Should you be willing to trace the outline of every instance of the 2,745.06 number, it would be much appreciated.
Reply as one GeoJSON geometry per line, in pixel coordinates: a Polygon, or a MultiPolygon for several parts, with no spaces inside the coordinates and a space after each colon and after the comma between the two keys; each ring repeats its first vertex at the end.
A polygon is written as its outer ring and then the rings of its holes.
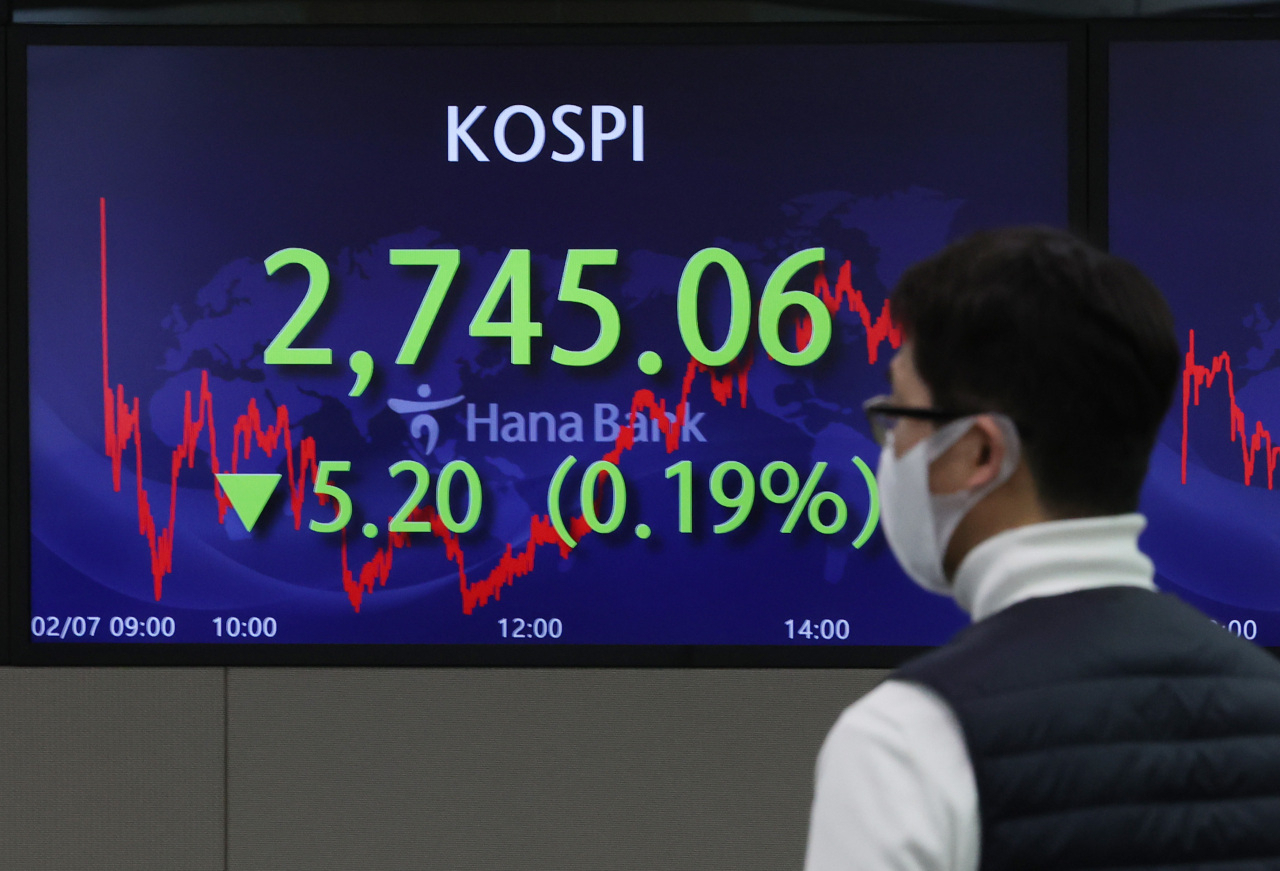
{"type": "MultiPolygon", "coordinates": [[[[822,262],[826,249],[815,247],[791,253],[770,275],[757,302],[753,302],[746,269],[734,254],[723,248],[709,247],[694,253],[681,273],[676,300],[677,327],[688,352],[705,366],[724,366],[737,359],[747,345],[753,316],[757,321],[760,341],[772,360],[786,366],[805,366],[818,360],[830,344],[833,332],[831,312],[812,291],[785,289],[801,270],[822,262]],[[701,280],[709,269],[723,273],[730,288],[730,321],[727,334],[718,349],[706,345],[698,318],[701,280]],[[805,346],[794,351],[783,344],[784,311],[799,307],[812,326],[805,346]]],[[[469,336],[509,340],[512,365],[531,365],[532,340],[543,335],[543,323],[533,320],[531,250],[510,249],[468,326],[469,336]],[[498,312],[506,307],[508,320],[498,320],[498,312]]],[[[576,350],[555,345],[550,354],[552,363],[571,367],[593,366],[606,360],[618,346],[621,333],[620,315],[612,298],[582,286],[584,268],[617,266],[618,249],[568,249],[556,300],[590,308],[597,322],[597,334],[589,346],[576,350]]],[[[263,362],[268,365],[331,365],[334,351],[327,347],[300,347],[293,344],[322,306],[329,290],[330,272],[323,258],[305,248],[284,248],[263,261],[268,277],[294,264],[307,270],[308,285],[301,303],[264,350],[263,362]]],[[[400,365],[415,365],[461,264],[460,249],[390,249],[389,265],[404,267],[431,267],[434,271],[394,362],[400,365]]]]}

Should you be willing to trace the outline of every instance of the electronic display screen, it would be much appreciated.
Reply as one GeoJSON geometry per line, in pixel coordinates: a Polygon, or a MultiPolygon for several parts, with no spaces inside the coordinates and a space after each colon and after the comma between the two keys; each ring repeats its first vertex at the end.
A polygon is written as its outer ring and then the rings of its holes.
{"type": "Polygon", "coordinates": [[[1114,41],[1110,46],[1109,226],[1111,250],[1140,266],[1165,293],[1173,309],[1184,356],[1181,379],[1154,453],[1141,508],[1151,523],[1140,543],[1156,563],[1159,585],[1198,607],[1233,632],[1267,646],[1280,646],[1280,587],[1275,580],[1280,558],[1280,495],[1275,491],[1280,445],[1272,446],[1272,433],[1280,433],[1280,325],[1280,245],[1280,114],[1280,40],[1114,41]]]}
{"type": "Polygon", "coordinates": [[[967,620],[951,601],[920,591],[901,574],[878,529],[877,454],[860,404],[886,389],[886,366],[899,342],[885,299],[903,268],[980,226],[1068,222],[1068,43],[1064,40],[958,41],[950,41],[661,43],[639,41],[424,45],[49,44],[48,33],[25,47],[26,294],[29,377],[29,656],[56,645],[403,645],[430,651],[452,646],[524,648],[591,647],[890,648],[940,644],[967,620]]]}

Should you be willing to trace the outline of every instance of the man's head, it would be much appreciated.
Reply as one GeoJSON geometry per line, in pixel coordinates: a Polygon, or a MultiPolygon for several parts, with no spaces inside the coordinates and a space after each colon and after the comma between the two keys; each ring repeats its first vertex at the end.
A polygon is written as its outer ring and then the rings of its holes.
{"type": "MultiPolygon", "coordinates": [[[[1019,228],[974,234],[907,270],[893,293],[890,309],[906,340],[892,366],[895,403],[965,413],[999,412],[1016,424],[1023,459],[1014,478],[978,505],[977,531],[957,529],[961,554],[998,528],[1045,519],[1113,514],[1134,511],[1158,428],[1168,408],[1177,378],[1180,354],[1169,309],[1156,288],[1130,263],[1102,252],[1064,232],[1042,228],[1019,228]]],[[[938,494],[973,488],[994,477],[1005,441],[989,416],[979,415],[971,431],[933,465],[930,486],[938,494]]],[[[937,427],[937,423],[902,418],[897,429],[899,454],[937,427]]],[[[955,553],[948,552],[948,570],[954,570],[955,553]]]]}

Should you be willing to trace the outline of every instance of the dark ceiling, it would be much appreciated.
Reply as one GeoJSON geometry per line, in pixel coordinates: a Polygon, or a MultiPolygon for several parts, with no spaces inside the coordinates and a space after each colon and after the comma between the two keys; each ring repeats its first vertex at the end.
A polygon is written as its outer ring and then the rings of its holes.
{"type": "Polygon", "coordinates": [[[859,21],[998,20],[1052,18],[1177,17],[1280,17],[1280,2],[1239,2],[1235,0],[795,0],[511,0],[259,0],[255,2],[157,2],[153,0],[113,0],[109,2],[71,2],[67,0],[13,0],[8,5],[14,21],[26,23],[235,24],[261,23],[390,24],[460,23],[692,23],[750,21],[859,21]]]}

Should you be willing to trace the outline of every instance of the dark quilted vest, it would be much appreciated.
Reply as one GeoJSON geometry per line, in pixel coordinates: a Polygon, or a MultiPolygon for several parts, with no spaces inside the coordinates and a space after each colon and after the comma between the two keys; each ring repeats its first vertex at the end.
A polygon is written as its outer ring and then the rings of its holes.
{"type": "Polygon", "coordinates": [[[992,870],[1051,871],[1058,869],[1280,869],[1280,663],[1265,651],[1239,639],[1171,597],[1132,588],[1115,587],[1023,601],[966,629],[950,644],[908,664],[894,676],[929,686],[950,704],[961,723],[977,782],[982,831],[980,868],[992,870]]]}

